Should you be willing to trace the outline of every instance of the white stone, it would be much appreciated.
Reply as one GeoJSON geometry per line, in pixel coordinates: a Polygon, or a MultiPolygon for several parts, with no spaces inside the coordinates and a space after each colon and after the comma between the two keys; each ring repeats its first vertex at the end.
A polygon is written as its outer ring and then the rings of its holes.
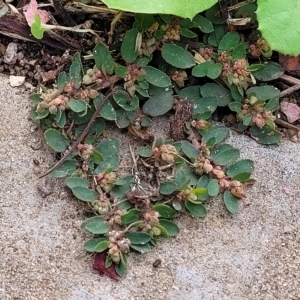
{"type": "Polygon", "coordinates": [[[13,87],[17,87],[22,85],[25,81],[25,76],[15,76],[11,75],[9,79],[10,83],[11,86],[13,87]]]}

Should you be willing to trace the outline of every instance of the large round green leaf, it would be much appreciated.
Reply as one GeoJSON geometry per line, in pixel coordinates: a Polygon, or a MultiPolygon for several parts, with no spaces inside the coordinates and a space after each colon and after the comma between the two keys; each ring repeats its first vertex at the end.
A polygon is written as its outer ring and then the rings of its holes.
{"type": "Polygon", "coordinates": [[[174,44],[167,43],[163,45],[162,50],[162,56],[167,63],[173,66],[178,68],[185,69],[189,68],[195,65],[195,61],[193,55],[183,48],[174,44]]]}
{"type": "Polygon", "coordinates": [[[192,19],[196,14],[205,10],[209,8],[217,2],[216,0],[203,0],[199,1],[189,0],[177,0],[179,1],[167,0],[162,1],[160,0],[153,0],[144,2],[139,0],[129,0],[125,1],[121,0],[103,0],[102,2],[106,4],[110,8],[125,11],[138,13],[157,14],[167,14],[176,15],[184,18],[188,18],[192,19]]]}
{"type": "Polygon", "coordinates": [[[263,36],[268,42],[273,50],[276,50],[284,54],[296,56],[296,55],[300,54],[300,20],[299,16],[300,0],[291,0],[287,1],[277,0],[257,0],[258,7],[256,12],[259,25],[259,29],[263,36]]]}

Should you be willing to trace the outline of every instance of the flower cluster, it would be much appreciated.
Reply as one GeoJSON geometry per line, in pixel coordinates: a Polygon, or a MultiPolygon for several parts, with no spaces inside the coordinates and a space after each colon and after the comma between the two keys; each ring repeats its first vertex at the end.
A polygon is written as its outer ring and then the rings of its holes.
{"type": "Polygon", "coordinates": [[[143,214],[143,222],[140,226],[142,229],[142,231],[149,232],[149,234],[156,236],[159,236],[161,233],[161,231],[159,227],[159,213],[155,211],[148,211],[143,214]]]}
{"type": "Polygon", "coordinates": [[[108,234],[109,238],[109,247],[108,254],[111,258],[113,262],[118,263],[120,262],[121,258],[121,252],[126,253],[128,253],[130,249],[130,244],[131,244],[130,240],[124,237],[124,232],[122,231],[111,230],[108,234]]]}
{"type": "Polygon", "coordinates": [[[251,122],[256,125],[260,128],[263,128],[266,124],[275,126],[274,122],[276,118],[272,113],[271,111],[268,111],[263,108],[264,104],[255,104],[258,100],[255,96],[251,96],[251,98],[245,100],[245,104],[242,107],[242,112],[237,115],[239,119],[242,119],[247,115],[251,114],[251,122]]]}
{"type": "Polygon", "coordinates": [[[115,181],[117,176],[115,172],[110,172],[112,173],[99,173],[95,178],[95,179],[97,183],[105,193],[109,193],[111,190],[113,186],[114,181],[115,181]]]}
{"type": "Polygon", "coordinates": [[[168,163],[169,164],[173,164],[175,160],[174,156],[178,155],[178,153],[176,149],[173,145],[167,144],[165,144],[159,147],[155,147],[152,152],[155,158],[159,161],[161,161],[161,160],[168,163]]]}

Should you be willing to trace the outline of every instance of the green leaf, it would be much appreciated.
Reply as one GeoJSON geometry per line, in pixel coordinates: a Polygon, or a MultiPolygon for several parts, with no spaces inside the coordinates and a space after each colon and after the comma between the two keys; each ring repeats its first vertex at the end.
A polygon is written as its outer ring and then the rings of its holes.
{"type": "Polygon", "coordinates": [[[246,95],[250,98],[253,95],[257,97],[259,101],[260,100],[266,100],[274,98],[278,98],[280,94],[280,90],[279,89],[269,85],[265,86],[258,86],[250,88],[246,91],[246,95]]]}
{"type": "Polygon", "coordinates": [[[95,250],[97,246],[101,243],[105,241],[108,242],[107,239],[108,238],[102,237],[98,238],[94,238],[88,241],[84,244],[84,249],[89,252],[96,252],[95,250]]]}
{"type": "Polygon", "coordinates": [[[242,44],[239,44],[233,49],[232,58],[233,61],[240,59],[243,59],[246,55],[246,51],[247,47],[245,43],[240,43],[242,44]]]}
{"type": "Polygon", "coordinates": [[[198,198],[203,201],[206,201],[209,197],[208,191],[207,190],[207,186],[209,182],[209,179],[207,175],[204,175],[200,177],[197,183],[197,188],[203,188],[207,191],[202,195],[199,195],[198,198]]]}
{"type": "Polygon", "coordinates": [[[144,116],[142,116],[141,119],[141,126],[144,127],[150,127],[152,124],[152,119],[148,117],[144,116]]]}
{"type": "Polygon", "coordinates": [[[60,91],[62,91],[67,83],[70,81],[70,76],[64,71],[62,72],[58,75],[57,82],[57,86],[60,91]]]}
{"type": "Polygon", "coordinates": [[[139,245],[144,245],[148,243],[151,239],[151,235],[147,233],[143,232],[127,232],[125,235],[125,237],[129,239],[132,244],[139,245]]]}
{"type": "MultiPolygon", "coordinates": [[[[99,115],[105,119],[110,121],[114,121],[117,118],[115,109],[109,101],[107,101],[103,106],[101,110],[100,111],[99,115]]],[[[104,100],[104,99],[103,95],[100,95],[93,99],[93,102],[94,106],[97,110],[97,108],[104,100]]]]}
{"type": "Polygon", "coordinates": [[[218,195],[219,193],[220,188],[219,187],[218,180],[216,179],[211,179],[207,187],[207,189],[209,196],[210,196],[214,197],[218,195]]]}
{"type": "Polygon", "coordinates": [[[68,175],[72,175],[76,170],[76,168],[77,160],[73,159],[69,159],[64,162],[54,171],[50,173],[51,176],[55,178],[60,178],[64,177],[68,175]]]}
{"type": "Polygon", "coordinates": [[[146,66],[142,68],[146,71],[146,77],[145,79],[151,84],[158,87],[167,87],[171,85],[171,81],[169,77],[163,72],[153,67],[149,66],[146,66]]]}
{"type": "Polygon", "coordinates": [[[134,208],[134,209],[129,210],[126,214],[122,215],[121,218],[122,223],[126,225],[134,222],[138,220],[140,216],[141,212],[140,210],[134,208]]]}
{"type": "Polygon", "coordinates": [[[169,195],[173,193],[177,188],[177,185],[173,182],[169,181],[165,181],[160,184],[160,187],[159,192],[164,195],[169,195]]]}
{"type": "Polygon", "coordinates": [[[125,95],[120,93],[115,93],[113,96],[114,99],[117,104],[122,108],[127,111],[134,111],[138,106],[139,108],[139,100],[137,96],[132,96],[134,97],[129,98],[125,95]]]}
{"type": "Polygon", "coordinates": [[[124,276],[126,274],[127,270],[126,256],[125,255],[123,252],[119,252],[121,253],[119,254],[121,259],[119,263],[115,265],[115,270],[119,276],[124,276]]]}
{"type": "Polygon", "coordinates": [[[77,187],[72,188],[72,191],[76,198],[77,198],[80,200],[87,202],[92,202],[98,199],[99,195],[98,193],[91,189],[85,187],[79,186],[75,186],[77,187]]]}
{"type": "Polygon", "coordinates": [[[221,52],[235,48],[239,43],[240,39],[238,33],[236,32],[229,32],[225,34],[221,40],[218,47],[219,52],[221,52]]]}
{"type": "Polygon", "coordinates": [[[223,66],[219,63],[215,63],[212,61],[207,61],[205,62],[195,66],[192,70],[192,75],[196,77],[204,77],[206,76],[212,79],[215,79],[219,77],[222,71],[223,66]]]}
{"type": "Polygon", "coordinates": [[[225,166],[230,164],[234,162],[238,159],[240,155],[240,151],[237,149],[228,144],[223,144],[219,146],[218,146],[212,150],[210,156],[213,160],[215,164],[222,166],[225,166]]]}
{"type": "Polygon", "coordinates": [[[197,115],[197,119],[207,119],[205,114],[208,114],[208,119],[211,115],[216,109],[218,105],[218,102],[216,97],[204,97],[194,102],[193,111],[193,115],[197,115]]]}
{"type": "Polygon", "coordinates": [[[127,192],[130,191],[131,185],[134,181],[133,182],[134,178],[133,176],[127,176],[123,178],[122,179],[126,182],[124,185],[120,186],[113,186],[112,191],[111,189],[110,195],[119,199],[126,198],[124,197],[127,192]]]}
{"type": "Polygon", "coordinates": [[[128,127],[131,123],[127,116],[127,112],[124,110],[120,108],[121,109],[116,110],[116,119],[115,121],[118,128],[124,128],[128,127]]]}
{"type": "Polygon", "coordinates": [[[130,244],[130,248],[131,248],[138,252],[142,254],[147,252],[151,250],[151,248],[149,244],[147,243],[148,244],[140,245],[134,244],[130,244]]]}
{"type": "Polygon", "coordinates": [[[153,15],[149,14],[135,14],[135,19],[138,23],[141,28],[141,31],[143,31],[149,28],[153,24],[155,23],[155,19],[154,19],[153,15]]]}
{"type": "Polygon", "coordinates": [[[109,241],[103,241],[99,243],[96,247],[94,252],[98,252],[100,253],[107,249],[109,247],[110,243],[109,241]]]}
{"type": "Polygon", "coordinates": [[[242,104],[242,103],[238,101],[233,101],[235,102],[230,102],[228,106],[229,107],[231,111],[238,112],[238,113],[241,112],[242,104]]]}
{"type": "Polygon", "coordinates": [[[174,44],[166,43],[165,43],[162,48],[162,56],[167,63],[177,68],[184,69],[190,68],[191,67],[195,65],[195,61],[193,55],[187,51],[183,48],[174,44]]]}
{"type": "Polygon", "coordinates": [[[284,54],[295,56],[300,54],[299,43],[300,45],[300,33],[298,29],[300,26],[299,9],[300,1],[298,0],[283,1],[277,0],[257,0],[257,5],[258,7],[256,12],[259,25],[258,31],[259,30],[270,45],[272,49],[284,54]]]}
{"type": "Polygon", "coordinates": [[[230,101],[231,97],[230,91],[227,89],[221,86],[214,83],[208,83],[200,87],[202,96],[205,97],[216,97],[218,102],[218,106],[227,106],[230,101]]]}
{"type": "Polygon", "coordinates": [[[99,70],[104,71],[108,74],[111,75],[114,73],[114,61],[111,55],[109,50],[105,44],[100,43],[96,45],[93,51],[93,55],[95,62],[96,65],[99,70]]]}
{"type": "Polygon", "coordinates": [[[138,0],[129,0],[125,1],[119,0],[105,0],[101,2],[106,4],[109,8],[130,12],[152,14],[168,14],[192,19],[196,14],[205,10],[209,8],[216,3],[216,0],[188,1],[178,1],[166,0],[162,3],[161,0],[154,0],[147,2],[142,2],[138,0]]]}
{"type": "Polygon", "coordinates": [[[270,61],[272,62],[268,62],[264,65],[265,67],[261,70],[259,70],[255,72],[254,73],[255,78],[259,80],[267,82],[267,81],[271,81],[279,78],[284,72],[283,68],[278,64],[274,62],[270,61]]]}
{"type": "Polygon", "coordinates": [[[194,215],[198,217],[202,217],[202,218],[206,216],[207,212],[205,206],[201,204],[196,204],[189,201],[185,201],[185,206],[189,212],[190,212],[194,215]]]}
{"type": "Polygon", "coordinates": [[[273,98],[271,99],[270,99],[264,107],[265,110],[268,111],[274,112],[275,111],[279,108],[279,98],[273,98]]]}
{"type": "Polygon", "coordinates": [[[173,237],[177,236],[178,235],[180,231],[177,225],[174,223],[168,220],[162,219],[160,219],[159,222],[162,227],[165,228],[168,234],[168,236],[173,237]]]}
{"type": "Polygon", "coordinates": [[[100,162],[95,170],[95,174],[98,174],[104,172],[108,170],[115,170],[118,165],[120,160],[118,155],[116,154],[114,154],[106,158],[101,162],[100,162]]]}
{"type": "Polygon", "coordinates": [[[76,89],[80,88],[82,80],[81,64],[77,61],[75,61],[71,63],[70,70],[69,69],[70,80],[72,81],[76,89]]]}
{"type": "Polygon", "coordinates": [[[200,133],[202,137],[202,141],[206,143],[213,138],[214,138],[214,143],[210,146],[213,146],[223,141],[229,134],[229,130],[227,127],[218,124],[213,126],[210,129],[206,130],[201,130],[200,133]]]}
{"type": "Polygon", "coordinates": [[[164,204],[157,204],[152,207],[153,210],[159,213],[160,217],[168,219],[171,218],[175,217],[177,214],[177,212],[169,206],[164,204]]]}
{"type": "Polygon", "coordinates": [[[151,97],[147,100],[143,106],[143,112],[153,117],[163,115],[173,108],[173,101],[172,88],[167,91],[163,88],[157,88],[157,90],[155,90],[155,93],[151,95],[151,97]]]}
{"type": "Polygon", "coordinates": [[[220,8],[219,3],[215,2],[218,3],[212,6],[207,10],[205,11],[205,15],[208,20],[209,20],[214,24],[223,24],[225,22],[223,18],[221,16],[220,12],[220,8]]]}
{"type": "Polygon", "coordinates": [[[77,112],[82,112],[86,110],[87,106],[87,105],[86,101],[80,99],[76,100],[78,99],[71,99],[68,103],[68,105],[72,111],[76,112],[79,113],[77,112]]]}
{"type": "Polygon", "coordinates": [[[192,21],[194,23],[194,27],[195,27],[199,28],[202,32],[207,33],[213,32],[214,30],[214,28],[211,22],[206,18],[199,14],[195,16],[192,21]]]}
{"type": "Polygon", "coordinates": [[[277,131],[271,128],[266,126],[262,128],[260,128],[256,126],[252,126],[250,129],[250,132],[255,139],[256,137],[257,142],[259,143],[268,145],[273,144],[278,144],[281,140],[282,137],[280,132],[277,131]]]}
{"type": "Polygon", "coordinates": [[[29,98],[33,103],[37,104],[43,101],[42,97],[41,99],[41,94],[39,93],[33,93],[35,94],[31,94],[29,97],[29,98]]]}
{"type": "Polygon", "coordinates": [[[100,152],[103,157],[103,159],[109,158],[111,156],[118,153],[120,146],[120,142],[119,140],[115,138],[110,138],[112,139],[107,139],[102,141],[95,149],[96,151],[100,152]]]}
{"type": "Polygon", "coordinates": [[[238,181],[243,182],[247,181],[250,177],[254,169],[254,165],[253,161],[246,159],[242,160],[241,160],[229,166],[229,167],[226,173],[229,176],[233,179],[238,181]]]}
{"type": "Polygon", "coordinates": [[[147,158],[152,156],[152,147],[150,146],[146,146],[148,147],[139,147],[137,153],[138,151],[138,153],[141,157],[145,157],[147,158]]]}
{"type": "MultiPolygon", "coordinates": [[[[137,59],[138,55],[138,53],[135,48],[136,46],[136,41],[139,31],[135,28],[132,29],[127,31],[123,39],[123,41],[121,45],[121,55],[125,62],[129,62],[132,63],[137,59]]],[[[131,11],[129,10],[124,10],[127,11],[131,11]]],[[[108,3],[103,2],[106,4],[108,3]]]]}
{"type": "Polygon", "coordinates": [[[207,190],[208,189],[202,188],[195,188],[191,190],[190,189],[190,194],[193,194],[198,196],[205,195],[207,190]]]}
{"type": "Polygon", "coordinates": [[[180,29],[180,35],[187,38],[193,38],[197,37],[197,34],[194,32],[186,28],[182,27],[180,29]]]}
{"type": "Polygon", "coordinates": [[[186,175],[184,171],[180,169],[177,169],[176,171],[175,178],[175,182],[177,186],[177,189],[180,190],[187,189],[188,187],[189,179],[186,175]]]}
{"type": "Polygon", "coordinates": [[[224,194],[224,203],[226,208],[230,213],[235,214],[238,212],[239,207],[238,198],[234,196],[231,192],[227,191],[225,191],[224,194]]]}
{"type": "Polygon", "coordinates": [[[104,234],[108,232],[110,227],[107,223],[105,223],[103,218],[99,216],[94,216],[84,221],[81,226],[81,230],[85,232],[90,232],[94,234],[104,234]]]}
{"type": "Polygon", "coordinates": [[[30,27],[32,35],[37,39],[42,39],[43,37],[43,35],[46,30],[41,27],[41,23],[40,16],[37,14],[35,14],[34,17],[35,22],[31,24],[31,27],[30,27]]]}
{"type": "Polygon", "coordinates": [[[54,129],[50,128],[51,129],[46,130],[44,134],[44,137],[48,146],[50,146],[54,151],[59,152],[64,152],[67,148],[69,146],[69,142],[67,138],[64,136],[58,131],[54,129]]]}
{"type": "Polygon", "coordinates": [[[185,140],[183,141],[182,142],[182,152],[190,159],[194,160],[198,159],[198,158],[200,154],[199,150],[198,150],[189,142],[185,140]]]}
{"type": "Polygon", "coordinates": [[[116,75],[121,78],[125,78],[125,77],[128,72],[128,68],[124,66],[118,66],[117,68],[116,66],[115,73],[116,75]]]}
{"type": "Polygon", "coordinates": [[[83,187],[88,188],[89,184],[89,181],[86,179],[78,177],[68,177],[65,181],[67,186],[71,189],[72,189],[76,187],[83,187]]]}
{"type": "Polygon", "coordinates": [[[193,101],[193,102],[201,99],[200,91],[200,87],[199,85],[195,85],[195,86],[186,87],[179,91],[178,96],[183,99],[187,98],[188,100],[193,101]]]}

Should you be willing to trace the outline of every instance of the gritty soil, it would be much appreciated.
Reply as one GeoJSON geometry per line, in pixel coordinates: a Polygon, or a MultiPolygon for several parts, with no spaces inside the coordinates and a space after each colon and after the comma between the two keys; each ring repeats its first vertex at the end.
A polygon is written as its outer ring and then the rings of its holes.
{"type": "MultiPolygon", "coordinates": [[[[210,201],[208,218],[200,219],[184,215],[177,222],[181,230],[177,238],[160,241],[157,247],[144,255],[130,254],[129,259],[129,270],[127,275],[117,282],[100,275],[91,268],[93,257],[85,252],[82,246],[87,237],[80,231],[79,226],[89,213],[89,208],[73,198],[61,182],[48,179],[39,182],[37,178],[55,158],[45,146],[41,131],[28,118],[30,103],[28,99],[29,91],[22,88],[11,89],[7,76],[0,75],[1,122],[0,137],[1,174],[0,225],[0,299],[6,300],[17,299],[115,300],[122,299],[142,300],[163,299],[203,299],[210,300],[287,299],[300,300],[300,204],[299,199],[300,155],[300,144],[284,141],[278,146],[261,146],[248,137],[232,134],[229,139],[230,143],[241,150],[241,156],[255,161],[254,177],[257,181],[255,185],[247,190],[247,199],[242,201],[239,213],[234,216],[228,215],[219,197],[210,201]],[[152,265],[159,258],[162,264],[156,268],[152,265]]],[[[115,131],[106,135],[121,138],[122,149],[128,149],[127,136],[115,131]]],[[[155,120],[153,131],[156,135],[161,134],[164,122],[155,120]]],[[[132,166],[131,158],[124,156],[122,160],[123,170],[132,166]]]]}

